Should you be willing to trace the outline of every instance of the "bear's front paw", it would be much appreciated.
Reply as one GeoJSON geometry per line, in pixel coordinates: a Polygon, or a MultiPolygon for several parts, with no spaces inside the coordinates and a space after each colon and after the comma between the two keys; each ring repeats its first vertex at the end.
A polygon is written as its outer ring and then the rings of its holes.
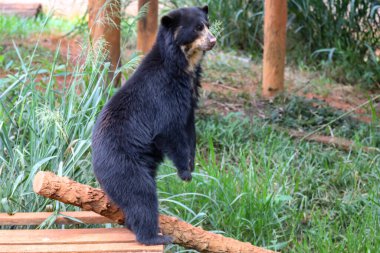
{"type": "Polygon", "coordinates": [[[178,172],[178,174],[181,179],[185,181],[190,181],[192,180],[192,176],[190,171],[186,170],[187,171],[182,171],[178,172]]]}

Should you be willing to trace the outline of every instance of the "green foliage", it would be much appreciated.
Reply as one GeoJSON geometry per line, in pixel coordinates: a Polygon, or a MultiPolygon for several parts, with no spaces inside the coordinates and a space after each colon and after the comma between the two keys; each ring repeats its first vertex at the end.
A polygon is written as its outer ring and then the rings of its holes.
{"type": "MultiPolygon", "coordinates": [[[[21,211],[40,211],[44,209],[47,203],[53,202],[38,197],[32,193],[31,184],[34,175],[40,170],[51,170],[59,174],[75,178],[79,181],[93,185],[95,181],[92,174],[90,157],[91,131],[97,114],[107,99],[113,94],[114,89],[106,84],[107,74],[110,64],[105,62],[106,56],[101,40],[91,50],[86,43],[81,45],[83,50],[76,65],[62,59],[59,54],[59,45],[53,57],[37,45],[19,47],[13,42],[13,51],[9,47],[6,53],[9,57],[5,58],[3,64],[8,65],[12,61],[11,73],[0,79],[0,184],[2,189],[0,193],[0,211],[11,213],[21,211]]],[[[118,70],[124,73],[131,70],[138,62],[139,56],[135,55],[118,70]]],[[[66,206],[57,203],[55,210],[65,210],[66,206]]]]}
{"type": "Polygon", "coordinates": [[[336,0],[320,1],[308,1],[292,0],[289,5],[290,11],[289,17],[291,30],[298,33],[307,43],[307,47],[313,49],[325,47],[330,48],[337,47],[338,40],[343,48],[356,45],[360,46],[361,54],[365,53],[366,49],[364,43],[376,45],[380,42],[380,37],[376,28],[379,24],[379,20],[375,20],[379,16],[376,10],[379,6],[373,1],[366,0],[362,1],[336,0]]]}
{"type": "Polygon", "coordinates": [[[50,52],[40,47],[37,47],[33,44],[23,43],[17,46],[15,42],[11,43],[13,42],[2,45],[0,43],[0,74],[2,71],[7,72],[15,72],[19,71],[21,67],[19,63],[20,61],[18,53],[22,53],[24,63],[29,64],[33,57],[34,58],[33,63],[36,66],[42,67],[47,71],[45,68],[54,60],[54,55],[50,52]]]}
{"type": "Polygon", "coordinates": [[[380,83],[380,58],[376,57],[374,51],[380,44],[380,14],[379,16],[380,5],[376,1],[366,0],[361,1],[339,0],[318,1],[314,0],[306,1],[296,0],[289,1],[289,46],[294,49],[299,58],[303,58],[310,64],[317,61],[320,67],[340,82],[353,84],[360,83],[369,86],[380,83]],[[304,55],[306,51],[309,55],[304,55]]]}

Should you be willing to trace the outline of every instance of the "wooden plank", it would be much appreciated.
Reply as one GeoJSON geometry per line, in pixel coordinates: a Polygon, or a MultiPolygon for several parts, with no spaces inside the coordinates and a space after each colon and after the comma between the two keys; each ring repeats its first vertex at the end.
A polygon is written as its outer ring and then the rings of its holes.
{"type": "Polygon", "coordinates": [[[131,231],[125,228],[114,228],[110,229],[104,228],[93,228],[89,229],[54,229],[32,230],[0,230],[0,248],[6,245],[22,245],[45,244],[87,244],[91,243],[95,244],[100,243],[119,243],[136,242],[136,237],[131,231]]]}
{"type": "Polygon", "coordinates": [[[55,253],[59,252],[64,253],[92,253],[103,252],[122,253],[137,252],[152,253],[163,252],[163,245],[146,246],[138,243],[99,243],[97,244],[59,244],[37,245],[8,245],[0,247],[0,253],[21,253],[19,252],[28,253],[55,253]]]}
{"type": "MultiPolygon", "coordinates": [[[[10,215],[6,213],[0,213],[0,225],[39,225],[50,216],[53,214],[50,212],[39,212],[37,213],[15,213],[14,215],[10,215]]],[[[95,213],[91,211],[78,211],[76,212],[62,212],[61,214],[75,218],[82,221],[83,223],[90,224],[96,224],[115,223],[115,222],[105,217],[95,213]]],[[[78,222],[59,216],[55,223],[58,224],[78,224],[78,222]]]]}

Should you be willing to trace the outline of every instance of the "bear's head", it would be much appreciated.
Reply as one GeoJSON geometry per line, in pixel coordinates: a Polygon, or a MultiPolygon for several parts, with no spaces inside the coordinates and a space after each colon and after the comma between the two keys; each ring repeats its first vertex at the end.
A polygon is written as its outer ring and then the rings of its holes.
{"type": "Polygon", "coordinates": [[[216,45],[216,38],[211,33],[209,29],[209,23],[207,15],[208,13],[208,5],[203,7],[199,7],[181,8],[173,11],[162,17],[160,24],[172,34],[175,44],[182,50],[188,61],[190,70],[193,70],[195,66],[199,63],[205,51],[211,50],[216,45]]]}

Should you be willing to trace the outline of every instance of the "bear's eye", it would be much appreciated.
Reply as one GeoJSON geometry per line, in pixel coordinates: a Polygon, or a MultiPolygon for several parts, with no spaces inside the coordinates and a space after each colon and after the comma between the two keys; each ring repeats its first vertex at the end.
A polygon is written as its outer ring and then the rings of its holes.
{"type": "Polygon", "coordinates": [[[197,25],[196,27],[196,31],[202,31],[204,27],[203,23],[202,25],[197,25]]]}

